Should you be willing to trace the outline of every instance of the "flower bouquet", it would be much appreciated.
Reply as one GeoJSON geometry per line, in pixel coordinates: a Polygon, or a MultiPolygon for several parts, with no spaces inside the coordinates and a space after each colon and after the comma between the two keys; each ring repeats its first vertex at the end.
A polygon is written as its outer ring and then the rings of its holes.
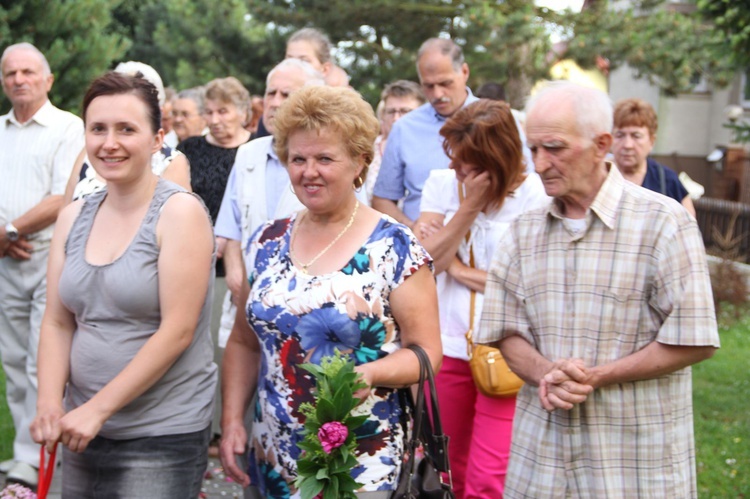
{"type": "Polygon", "coordinates": [[[10,484],[0,491],[0,499],[37,499],[37,494],[31,489],[23,485],[14,483],[15,484],[10,484]]]}
{"type": "Polygon", "coordinates": [[[300,410],[306,417],[303,433],[303,439],[298,445],[304,452],[297,461],[298,475],[295,482],[303,499],[356,499],[355,491],[363,486],[351,477],[350,472],[357,464],[355,453],[357,444],[354,431],[367,420],[368,415],[352,416],[351,412],[360,401],[353,396],[356,391],[367,386],[354,370],[354,363],[336,349],[335,356],[322,357],[320,365],[306,363],[301,366],[315,377],[317,387],[313,404],[305,403],[300,406],[300,410]]]}

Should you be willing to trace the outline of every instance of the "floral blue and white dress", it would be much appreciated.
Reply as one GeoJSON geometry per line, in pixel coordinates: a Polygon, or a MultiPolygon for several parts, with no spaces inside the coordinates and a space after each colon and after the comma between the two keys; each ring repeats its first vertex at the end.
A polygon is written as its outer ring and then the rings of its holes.
{"type": "MultiPolygon", "coordinates": [[[[260,342],[261,360],[253,427],[250,446],[250,478],[267,498],[299,497],[293,485],[304,417],[299,411],[300,404],[313,401],[314,379],[299,365],[306,362],[319,363],[323,356],[333,355],[335,349],[349,354],[356,364],[372,362],[400,348],[400,332],[391,312],[390,293],[421,267],[432,263],[431,258],[409,229],[387,217],[382,218],[366,242],[342,270],[324,275],[308,275],[294,266],[289,254],[290,238],[296,215],[286,219],[272,221],[259,228],[248,244],[247,251],[248,278],[251,289],[246,308],[247,317],[260,342]]],[[[364,485],[362,491],[390,490],[396,487],[403,448],[403,429],[400,422],[401,411],[396,390],[375,387],[368,398],[355,409],[356,413],[370,415],[368,421],[357,431],[359,464],[352,472],[353,478],[364,485]]]]}

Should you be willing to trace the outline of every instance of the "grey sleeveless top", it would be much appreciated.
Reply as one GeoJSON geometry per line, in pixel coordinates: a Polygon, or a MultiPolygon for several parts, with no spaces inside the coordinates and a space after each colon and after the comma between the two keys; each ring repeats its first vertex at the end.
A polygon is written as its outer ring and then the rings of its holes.
{"type": "MultiPolygon", "coordinates": [[[[128,365],[147,340],[157,331],[161,323],[157,267],[159,255],[155,228],[163,205],[173,194],[186,191],[174,183],[159,179],[152,201],[137,233],[123,254],[112,263],[98,266],[85,261],[85,250],[95,216],[106,195],[106,189],[88,197],[72,227],[66,243],[66,259],[60,279],[59,290],[61,301],[75,316],[77,328],[73,337],[70,359],[70,376],[65,399],[66,410],[72,410],[89,400],[128,365]]],[[[189,433],[205,429],[211,421],[217,368],[213,361],[213,347],[209,329],[213,287],[213,275],[192,342],[158,382],[106,421],[98,435],[113,439],[127,439],[151,436],[189,433]]]]}

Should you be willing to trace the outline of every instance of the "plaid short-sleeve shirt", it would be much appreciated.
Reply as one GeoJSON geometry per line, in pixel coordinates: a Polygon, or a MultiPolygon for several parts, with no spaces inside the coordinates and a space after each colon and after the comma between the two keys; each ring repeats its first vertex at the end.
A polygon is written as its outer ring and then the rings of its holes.
{"type": "MultiPolygon", "coordinates": [[[[518,333],[548,359],[579,357],[589,366],[604,364],[634,353],[653,341],[671,345],[720,346],[704,249],[697,224],[677,202],[625,181],[616,168],[610,166],[610,172],[586,216],[585,230],[579,233],[568,227],[555,204],[521,215],[506,233],[490,266],[478,342],[489,343],[518,333]]],[[[696,496],[692,408],[691,371],[689,367],[658,378],[603,387],[591,394],[586,402],[569,411],[545,412],[538,399],[537,388],[526,385],[518,395],[510,463],[505,488],[506,498],[529,497],[623,498],[632,497],[684,498],[696,496]]]]}

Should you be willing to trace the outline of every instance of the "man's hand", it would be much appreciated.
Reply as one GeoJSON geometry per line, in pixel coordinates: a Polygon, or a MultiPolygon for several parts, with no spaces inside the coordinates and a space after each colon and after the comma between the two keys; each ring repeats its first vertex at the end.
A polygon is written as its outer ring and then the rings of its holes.
{"type": "Polygon", "coordinates": [[[551,412],[557,409],[570,410],[576,405],[584,402],[594,389],[592,385],[588,384],[589,376],[588,370],[581,359],[562,359],[553,363],[551,368],[540,381],[538,395],[545,410],[551,412]]]}
{"type": "Polygon", "coordinates": [[[7,251],[12,242],[7,238],[7,234],[5,230],[4,226],[0,225],[0,258],[7,256],[7,251]]]}
{"type": "Polygon", "coordinates": [[[227,243],[227,239],[223,237],[218,237],[218,235],[215,239],[217,250],[217,258],[221,258],[224,256],[225,248],[227,243]]]}
{"type": "Polygon", "coordinates": [[[31,257],[31,253],[33,249],[32,244],[28,242],[25,238],[21,238],[16,241],[11,243],[6,250],[5,255],[12,258],[19,260],[29,260],[31,257]]]}

